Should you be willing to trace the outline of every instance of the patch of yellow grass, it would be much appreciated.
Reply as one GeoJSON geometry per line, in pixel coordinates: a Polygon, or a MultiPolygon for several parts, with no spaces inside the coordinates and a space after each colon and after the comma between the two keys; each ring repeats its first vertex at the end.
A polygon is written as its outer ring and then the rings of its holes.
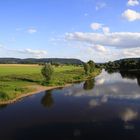
{"type": "Polygon", "coordinates": [[[15,67],[20,66],[18,67],[23,66],[28,67],[33,66],[38,67],[40,65],[36,64],[0,64],[0,66],[14,66],[12,67],[17,66],[15,67]]]}

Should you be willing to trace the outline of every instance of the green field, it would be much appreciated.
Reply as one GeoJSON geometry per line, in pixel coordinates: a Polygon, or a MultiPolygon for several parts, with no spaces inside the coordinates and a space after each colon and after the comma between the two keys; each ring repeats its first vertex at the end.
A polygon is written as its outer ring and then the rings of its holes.
{"type": "MultiPolygon", "coordinates": [[[[22,95],[20,94],[25,94],[36,89],[32,88],[31,89],[32,85],[40,85],[43,83],[44,79],[42,75],[41,74],[41,70],[42,66],[36,65],[17,65],[1,64],[0,67],[0,101],[4,101],[16,98],[16,97],[22,95]]],[[[84,73],[83,67],[77,66],[60,66],[58,67],[54,67],[54,74],[50,83],[48,86],[56,86],[63,85],[74,82],[83,80],[87,78],[84,73]]],[[[99,71],[97,68],[93,74],[96,75],[100,72],[99,71]]]]}

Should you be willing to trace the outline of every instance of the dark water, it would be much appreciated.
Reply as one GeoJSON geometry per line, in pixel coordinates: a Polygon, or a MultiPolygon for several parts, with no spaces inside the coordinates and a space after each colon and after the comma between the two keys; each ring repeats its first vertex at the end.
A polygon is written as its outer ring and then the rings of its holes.
{"type": "Polygon", "coordinates": [[[123,73],[125,72],[108,74],[107,72],[103,71],[100,75],[93,80],[91,80],[78,84],[74,84],[73,86],[55,90],[49,91],[44,92],[39,94],[28,97],[16,103],[10,105],[0,106],[0,140],[33,140],[31,139],[51,140],[55,139],[56,140],[89,140],[105,140],[103,139],[112,140],[140,140],[140,85],[140,78],[139,73],[123,73]]]}

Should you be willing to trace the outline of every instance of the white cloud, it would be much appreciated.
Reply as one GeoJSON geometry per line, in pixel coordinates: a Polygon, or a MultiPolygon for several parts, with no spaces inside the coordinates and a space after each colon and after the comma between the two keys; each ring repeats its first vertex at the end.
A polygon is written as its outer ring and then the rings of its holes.
{"type": "Polygon", "coordinates": [[[29,55],[31,55],[33,57],[37,58],[41,58],[46,57],[47,53],[47,51],[43,50],[34,50],[30,49],[26,49],[24,50],[17,50],[17,52],[22,53],[29,55]]]}
{"type": "Polygon", "coordinates": [[[97,2],[95,9],[98,10],[99,10],[106,7],[107,5],[107,4],[103,2],[99,2],[98,4],[97,2]]]}
{"type": "Polygon", "coordinates": [[[110,28],[108,27],[103,27],[102,29],[105,34],[109,33],[110,32],[110,28]]]}
{"type": "Polygon", "coordinates": [[[93,23],[90,25],[91,29],[96,30],[102,29],[101,30],[104,32],[102,33],[106,33],[105,34],[110,32],[110,28],[103,25],[103,24],[95,22],[96,23],[93,23]]]}
{"type": "Polygon", "coordinates": [[[80,48],[81,50],[81,52],[82,50],[85,55],[85,52],[92,55],[98,52],[99,53],[103,54],[104,52],[104,54],[108,52],[108,48],[107,50],[104,46],[100,45],[97,45],[99,44],[96,45],[92,44],[94,45],[90,44],[87,43],[86,45],[86,43],[83,45],[76,46],[76,48],[80,48]],[[85,46],[86,46],[86,47],[85,48],[85,46]]]}
{"type": "Polygon", "coordinates": [[[67,33],[66,35],[66,39],[71,40],[79,41],[81,42],[85,42],[95,45],[107,46],[108,48],[108,46],[116,48],[122,48],[120,49],[127,48],[133,48],[140,47],[140,33],[124,32],[117,32],[105,34],[101,33],[87,33],[79,32],[75,32],[73,33],[67,33]]]}
{"type": "Polygon", "coordinates": [[[100,52],[107,52],[107,50],[104,46],[100,45],[96,45],[94,46],[95,50],[96,50],[100,52]]]}
{"type": "Polygon", "coordinates": [[[30,28],[26,31],[30,34],[33,34],[37,32],[37,29],[35,28],[30,28]]]}
{"type": "MultiPolygon", "coordinates": [[[[112,60],[112,61],[116,59],[132,57],[140,57],[140,32],[110,32],[110,31],[109,27],[105,26],[103,25],[105,24],[97,23],[92,23],[92,29],[97,30],[101,29],[104,32],[100,33],[92,32],[91,33],[87,32],[80,32],[66,33],[65,38],[66,40],[73,41],[74,44],[83,44],[85,45],[81,45],[85,53],[86,51],[89,55],[88,59],[94,59],[94,60],[99,62],[104,61],[104,62],[107,61],[112,60]]],[[[84,59],[87,59],[85,56],[84,59]]]]}
{"type": "Polygon", "coordinates": [[[130,49],[124,49],[123,51],[123,55],[127,57],[140,57],[140,48],[132,48],[130,49]]]}
{"type": "Polygon", "coordinates": [[[125,11],[124,12],[122,15],[122,17],[131,22],[136,20],[140,20],[140,13],[130,9],[128,9],[125,11]]]}
{"type": "Polygon", "coordinates": [[[102,24],[98,23],[93,23],[92,22],[91,27],[93,30],[98,30],[102,28],[102,24]]]}
{"type": "Polygon", "coordinates": [[[134,6],[139,5],[139,1],[137,0],[128,0],[127,5],[130,6],[134,6]]]}

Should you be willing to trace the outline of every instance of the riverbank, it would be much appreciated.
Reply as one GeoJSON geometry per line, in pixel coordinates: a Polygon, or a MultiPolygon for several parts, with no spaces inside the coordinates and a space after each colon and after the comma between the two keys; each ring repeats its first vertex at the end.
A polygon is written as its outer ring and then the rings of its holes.
{"type": "Polygon", "coordinates": [[[59,88],[61,88],[72,84],[76,82],[79,82],[84,81],[90,78],[92,78],[96,76],[100,73],[101,70],[99,69],[95,69],[95,71],[91,74],[88,76],[87,77],[84,73],[83,67],[75,66],[68,66],[56,67],[55,69],[54,76],[52,79],[52,80],[49,85],[45,86],[42,86],[41,83],[43,80],[43,78],[41,74],[40,75],[41,66],[33,65],[14,65],[9,67],[9,65],[2,65],[0,70],[0,104],[7,104],[15,102],[27,96],[33,95],[43,91],[48,90],[59,88]]]}
{"type": "Polygon", "coordinates": [[[5,101],[0,101],[0,105],[11,104],[20,100],[26,97],[37,94],[44,91],[55,89],[66,87],[71,85],[72,84],[68,84],[64,86],[53,86],[45,87],[47,86],[35,85],[29,86],[29,88],[36,89],[34,91],[24,94],[17,96],[16,98],[5,101]]]}

